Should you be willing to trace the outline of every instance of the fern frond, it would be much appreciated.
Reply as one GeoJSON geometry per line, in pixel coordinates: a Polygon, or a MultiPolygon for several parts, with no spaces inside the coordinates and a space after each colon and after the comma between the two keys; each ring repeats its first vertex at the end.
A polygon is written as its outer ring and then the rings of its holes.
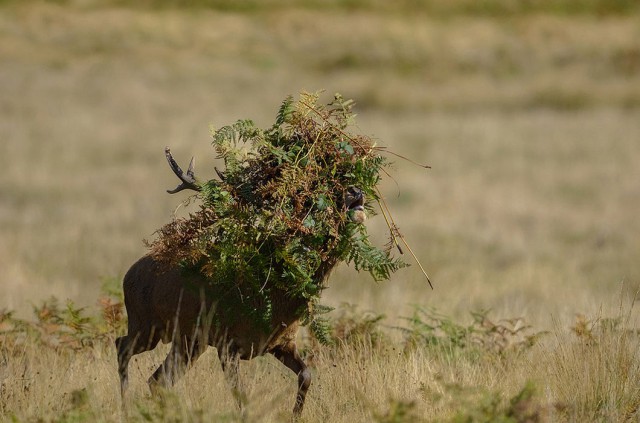
{"type": "MultiPolygon", "coordinates": [[[[378,198],[377,185],[389,162],[379,155],[371,138],[347,132],[354,120],[353,102],[338,95],[326,106],[318,104],[320,93],[302,93],[296,102],[289,96],[281,103],[271,128],[263,131],[250,120],[240,120],[212,131],[212,145],[216,154],[224,163],[221,179],[204,182],[200,193],[203,203],[201,209],[186,219],[178,219],[160,229],[154,242],[149,243],[153,255],[160,260],[180,265],[183,269],[206,277],[211,288],[228,294],[224,306],[233,314],[249,315],[266,328],[272,316],[273,298],[278,293],[315,305],[330,271],[340,260],[352,264],[357,271],[366,271],[378,282],[406,265],[370,243],[364,225],[350,222],[344,202],[345,194],[351,185],[360,188],[369,202],[374,203],[378,198]]],[[[318,339],[327,339],[328,322],[313,314],[308,321],[311,330],[317,332],[318,339]]],[[[370,215],[376,213],[369,205],[365,206],[370,215]]],[[[323,310],[316,306],[316,314],[323,310]]]]}

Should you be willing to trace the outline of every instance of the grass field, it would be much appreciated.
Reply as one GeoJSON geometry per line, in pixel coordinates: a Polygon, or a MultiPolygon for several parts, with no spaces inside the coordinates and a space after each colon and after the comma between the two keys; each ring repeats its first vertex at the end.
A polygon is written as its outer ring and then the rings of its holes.
{"type": "MultiPolygon", "coordinates": [[[[428,172],[399,159],[383,190],[398,224],[435,283],[431,291],[416,266],[398,272],[391,280],[377,285],[347,266],[334,272],[323,303],[339,308],[330,315],[344,331],[340,347],[317,347],[304,340],[315,376],[302,420],[314,421],[502,421],[640,421],[640,313],[634,303],[640,284],[640,12],[633,2],[586,1],[573,9],[569,1],[522,2],[536,6],[520,9],[507,0],[493,0],[480,10],[475,2],[405,1],[395,10],[380,2],[308,2],[144,1],[134,7],[118,0],[0,1],[0,308],[15,314],[0,313],[0,421],[240,421],[213,351],[207,352],[177,388],[159,399],[150,397],[144,382],[167,349],[143,355],[134,362],[127,416],[121,412],[113,341],[122,323],[81,319],[106,308],[97,304],[103,284],[114,285],[145,249],[142,242],[176,213],[183,215],[195,206],[179,206],[186,195],[169,196],[164,190],[177,184],[162,155],[167,144],[182,163],[194,154],[202,178],[214,176],[208,130],[245,117],[269,126],[283,97],[303,90],[337,92],[356,100],[359,128],[392,150],[433,167],[428,172]],[[474,325],[471,313],[490,309],[487,319],[474,325]],[[41,304],[52,296],[61,300],[61,311],[41,304]],[[407,320],[418,307],[425,311],[413,325],[407,320]],[[529,329],[502,321],[520,316],[529,329]],[[359,306],[351,315],[344,302],[359,306]],[[77,304],[64,311],[67,298],[77,304]]],[[[295,390],[294,376],[272,359],[258,359],[241,367],[248,405],[247,421],[287,421],[295,390]]],[[[385,223],[380,216],[366,223],[380,244],[386,242],[385,223]]]]}

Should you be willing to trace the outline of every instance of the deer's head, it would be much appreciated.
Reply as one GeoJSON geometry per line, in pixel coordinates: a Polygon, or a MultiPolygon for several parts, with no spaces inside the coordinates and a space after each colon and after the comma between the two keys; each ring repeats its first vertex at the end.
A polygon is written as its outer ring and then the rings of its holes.
{"type": "MultiPolygon", "coordinates": [[[[173,194],[186,189],[201,192],[201,187],[195,176],[194,164],[195,160],[192,157],[186,174],[176,162],[171,153],[169,147],[165,147],[165,154],[168,162],[172,170],[181,182],[174,190],[167,190],[168,193],[173,194]]],[[[351,221],[358,223],[363,223],[367,217],[366,212],[364,207],[365,199],[364,193],[361,189],[354,186],[349,186],[344,194],[344,201],[345,211],[351,221]]],[[[218,171],[218,175],[223,179],[223,174],[218,171]]]]}
{"type": "Polygon", "coordinates": [[[348,215],[351,221],[358,223],[363,223],[367,218],[364,206],[365,199],[364,194],[361,189],[350,185],[345,194],[345,206],[347,210],[348,215]]]}

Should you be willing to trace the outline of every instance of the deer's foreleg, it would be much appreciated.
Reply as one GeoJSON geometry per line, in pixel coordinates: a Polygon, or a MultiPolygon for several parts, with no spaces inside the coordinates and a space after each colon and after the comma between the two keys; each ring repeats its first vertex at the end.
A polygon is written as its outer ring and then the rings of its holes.
{"type": "Polygon", "coordinates": [[[273,355],[296,374],[298,378],[298,388],[295,405],[293,410],[294,416],[299,416],[302,412],[307,392],[311,383],[311,373],[297,351],[297,348],[294,342],[290,342],[290,343],[282,347],[275,348],[272,352],[273,355]]]}

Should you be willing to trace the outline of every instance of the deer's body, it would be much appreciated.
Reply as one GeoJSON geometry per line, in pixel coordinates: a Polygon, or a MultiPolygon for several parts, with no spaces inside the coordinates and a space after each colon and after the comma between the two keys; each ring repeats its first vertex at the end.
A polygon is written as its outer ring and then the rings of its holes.
{"type": "Polygon", "coordinates": [[[125,304],[128,314],[128,334],[116,340],[121,384],[123,395],[128,381],[128,362],[133,355],[154,349],[160,341],[164,343],[173,342],[172,348],[167,357],[149,379],[151,388],[158,384],[170,386],[183,374],[205,349],[207,345],[216,347],[223,370],[232,388],[237,388],[237,371],[238,359],[246,360],[269,353],[274,355],[298,376],[298,392],[293,413],[299,414],[302,410],[306,393],[311,381],[309,371],[297,351],[295,339],[299,328],[299,312],[306,304],[302,300],[289,298],[282,293],[273,297],[273,316],[269,333],[257,326],[251,317],[242,315],[228,316],[217,312],[219,303],[225,298],[215,298],[208,292],[205,280],[196,276],[186,277],[177,269],[158,262],[152,256],[144,256],[130,268],[124,279],[125,304]]]}
{"type": "Polygon", "coordinates": [[[136,343],[141,345],[146,344],[153,348],[160,341],[165,343],[186,337],[204,344],[213,346],[224,345],[234,350],[240,359],[248,359],[257,355],[261,355],[293,340],[297,332],[298,322],[295,312],[305,306],[305,302],[277,294],[272,297],[274,301],[272,327],[269,333],[257,328],[251,317],[242,315],[228,316],[217,314],[218,302],[225,298],[214,298],[207,288],[207,280],[194,276],[186,276],[177,268],[160,263],[150,256],[144,256],[130,268],[124,279],[125,304],[128,312],[128,338],[137,337],[136,343]]]}
{"type": "MultiPolygon", "coordinates": [[[[237,389],[237,368],[239,360],[269,354],[273,355],[298,376],[298,388],[294,410],[296,416],[302,411],[306,394],[311,381],[310,373],[297,351],[296,338],[301,318],[308,306],[308,299],[291,296],[284,291],[275,289],[270,290],[271,320],[266,326],[256,324],[254,318],[226,306],[232,292],[227,293],[214,291],[204,277],[196,273],[188,275],[177,266],[163,263],[148,255],[138,260],[126,273],[123,284],[125,303],[128,315],[128,334],[116,340],[121,388],[123,396],[128,382],[128,364],[132,356],[155,348],[160,341],[165,343],[172,342],[172,347],[166,359],[150,377],[149,383],[152,388],[157,384],[172,385],[200,355],[208,345],[216,347],[225,375],[233,388],[237,389]]],[[[200,190],[193,175],[193,159],[185,175],[167,150],[167,158],[171,167],[182,182],[172,193],[185,189],[200,190]]],[[[344,197],[345,210],[357,212],[355,219],[363,219],[364,213],[362,191],[351,187],[344,197]]],[[[316,286],[323,287],[337,259],[332,259],[322,263],[314,276],[316,286]]]]}

